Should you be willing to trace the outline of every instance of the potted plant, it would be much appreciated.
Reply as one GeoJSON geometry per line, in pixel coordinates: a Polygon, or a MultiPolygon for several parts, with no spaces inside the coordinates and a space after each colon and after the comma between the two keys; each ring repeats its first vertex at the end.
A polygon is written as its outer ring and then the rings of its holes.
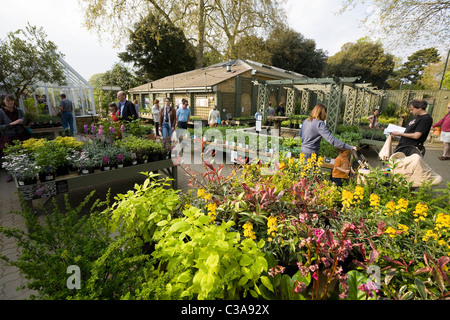
{"type": "Polygon", "coordinates": [[[124,155],[122,154],[118,154],[116,158],[116,169],[120,169],[124,167],[124,155]]]}
{"type": "Polygon", "coordinates": [[[29,154],[21,150],[20,152],[13,154],[6,155],[3,160],[3,168],[7,170],[11,175],[15,177],[19,186],[29,185],[37,183],[37,174],[40,168],[36,166],[36,164],[29,155],[29,154]]]}
{"type": "Polygon", "coordinates": [[[101,171],[107,171],[111,170],[111,167],[110,160],[109,156],[103,156],[102,158],[101,171]]]}

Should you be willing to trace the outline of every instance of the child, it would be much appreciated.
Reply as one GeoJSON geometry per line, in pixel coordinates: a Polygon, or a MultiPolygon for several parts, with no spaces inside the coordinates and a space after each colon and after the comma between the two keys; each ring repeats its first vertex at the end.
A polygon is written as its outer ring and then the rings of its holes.
{"type": "Polygon", "coordinates": [[[351,150],[338,148],[339,154],[339,155],[335,160],[333,169],[332,174],[332,182],[338,186],[342,187],[344,180],[346,183],[349,179],[349,173],[354,170],[352,170],[348,156],[349,156],[350,151],[351,150]]]}

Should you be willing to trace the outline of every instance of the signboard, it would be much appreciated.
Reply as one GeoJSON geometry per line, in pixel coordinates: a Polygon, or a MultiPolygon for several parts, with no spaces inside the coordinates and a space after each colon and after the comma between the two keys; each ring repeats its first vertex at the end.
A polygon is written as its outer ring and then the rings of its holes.
{"type": "Polygon", "coordinates": [[[102,86],[101,89],[107,91],[120,91],[121,89],[121,87],[119,86],[102,86]]]}
{"type": "Polygon", "coordinates": [[[199,107],[208,107],[209,103],[207,98],[196,98],[196,106],[199,107]]]}

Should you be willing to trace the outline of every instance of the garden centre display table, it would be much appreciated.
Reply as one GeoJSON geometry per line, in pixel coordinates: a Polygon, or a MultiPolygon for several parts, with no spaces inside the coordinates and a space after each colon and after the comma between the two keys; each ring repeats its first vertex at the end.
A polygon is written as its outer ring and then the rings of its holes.
{"type": "Polygon", "coordinates": [[[37,128],[33,129],[32,130],[34,134],[41,133],[46,133],[53,134],[54,138],[58,137],[59,133],[62,129],[62,126],[58,126],[60,127],[41,128],[37,128]]]}
{"type": "Polygon", "coordinates": [[[108,183],[114,183],[115,181],[141,175],[141,172],[160,172],[172,179],[172,189],[178,189],[177,172],[177,168],[171,159],[164,160],[129,166],[119,169],[115,169],[108,171],[103,171],[97,170],[93,173],[84,175],[79,175],[76,173],[56,177],[54,181],[42,182],[30,185],[19,186],[16,179],[16,187],[21,195],[31,208],[32,200],[52,197],[58,194],[67,193],[72,190],[88,186],[92,188],[99,184],[108,183]]]}

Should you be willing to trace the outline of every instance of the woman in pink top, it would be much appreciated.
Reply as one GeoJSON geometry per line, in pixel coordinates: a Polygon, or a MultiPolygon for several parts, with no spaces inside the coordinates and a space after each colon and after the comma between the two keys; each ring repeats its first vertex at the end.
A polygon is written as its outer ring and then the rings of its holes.
{"type": "Polygon", "coordinates": [[[443,152],[443,156],[437,157],[441,160],[450,160],[450,101],[447,106],[448,113],[444,116],[445,117],[431,127],[433,127],[433,128],[437,127],[441,127],[441,134],[440,138],[441,140],[444,144],[443,152]]]}

